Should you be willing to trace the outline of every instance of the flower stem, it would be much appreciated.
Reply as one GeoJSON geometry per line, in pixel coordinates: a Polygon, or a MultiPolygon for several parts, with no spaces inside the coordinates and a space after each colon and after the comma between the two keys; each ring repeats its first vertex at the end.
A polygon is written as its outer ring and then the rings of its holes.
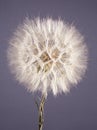
{"type": "Polygon", "coordinates": [[[42,130],[43,128],[44,118],[44,114],[43,116],[44,112],[44,107],[45,99],[45,95],[43,95],[40,102],[39,109],[38,110],[39,114],[38,127],[39,129],[37,130],[42,130]]]}

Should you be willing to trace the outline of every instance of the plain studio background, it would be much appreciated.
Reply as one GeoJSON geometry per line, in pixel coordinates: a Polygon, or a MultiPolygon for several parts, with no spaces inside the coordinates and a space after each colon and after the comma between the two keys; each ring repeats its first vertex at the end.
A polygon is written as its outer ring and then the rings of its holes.
{"type": "Polygon", "coordinates": [[[36,94],[33,95],[26,92],[26,90],[18,84],[10,73],[9,69],[7,64],[6,51],[8,47],[8,42],[16,28],[19,23],[20,25],[26,16],[33,17],[39,16],[41,17],[52,16],[53,19],[60,17],[71,23],[73,22],[74,24],[85,37],[89,51],[89,58],[88,69],[84,78],[76,87],[72,89],[68,95],[61,95],[54,97],[50,93],[48,97],[45,106],[45,118],[44,129],[47,130],[96,130],[97,128],[97,1],[95,0],[65,0],[0,0],[0,130],[36,130],[38,126],[38,118],[37,109],[34,102],[34,98],[33,98],[36,94]]]}

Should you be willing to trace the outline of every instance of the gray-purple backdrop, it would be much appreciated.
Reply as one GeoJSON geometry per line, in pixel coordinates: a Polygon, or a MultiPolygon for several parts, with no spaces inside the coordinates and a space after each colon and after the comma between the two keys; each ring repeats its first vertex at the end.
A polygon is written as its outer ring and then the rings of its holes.
{"type": "Polygon", "coordinates": [[[71,23],[73,22],[80,31],[85,37],[89,51],[89,58],[88,69],[84,78],[82,82],[77,85],[77,87],[72,89],[68,95],[60,95],[57,97],[53,97],[53,95],[49,94],[48,98],[45,105],[45,119],[44,130],[97,130],[97,0],[0,0],[0,130],[37,130],[37,124],[38,118],[37,109],[34,102],[34,95],[27,93],[25,89],[15,81],[8,68],[7,64],[6,51],[8,46],[8,42],[16,28],[19,23],[20,25],[26,16],[33,17],[39,16],[41,17],[52,16],[52,18],[56,18],[60,17],[71,23]]]}

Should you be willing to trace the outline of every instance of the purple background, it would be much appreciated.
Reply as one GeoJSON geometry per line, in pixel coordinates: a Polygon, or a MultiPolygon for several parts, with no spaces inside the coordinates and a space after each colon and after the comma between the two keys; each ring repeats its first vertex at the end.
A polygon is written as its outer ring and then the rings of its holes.
{"type": "Polygon", "coordinates": [[[55,18],[61,17],[70,23],[73,22],[80,31],[85,37],[89,51],[89,58],[88,69],[84,78],[82,82],[77,85],[77,87],[72,89],[68,95],[60,95],[54,98],[52,94],[49,94],[48,98],[45,105],[45,119],[44,130],[97,130],[97,0],[40,0],[0,0],[0,130],[37,130],[37,119],[38,121],[37,109],[34,103],[34,99],[32,94],[27,93],[25,89],[15,81],[8,68],[7,64],[6,51],[8,47],[8,42],[13,33],[19,23],[20,24],[24,20],[25,16],[34,17],[38,16],[42,17],[51,16],[55,18]]]}

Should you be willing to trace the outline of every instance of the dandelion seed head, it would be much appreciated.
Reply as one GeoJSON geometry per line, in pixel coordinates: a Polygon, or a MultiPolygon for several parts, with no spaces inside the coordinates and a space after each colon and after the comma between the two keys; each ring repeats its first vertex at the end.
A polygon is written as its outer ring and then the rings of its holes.
{"type": "Polygon", "coordinates": [[[61,20],[54,20],[50,18],[44,19],[37,18],[33,20],[30,19],[26,19],[23,24],[23,25],[19,26],[14,35],[10,41],[10,42],[7,55],[8,57],[9,65],[11,69],[11,71],[15,76],[16,80],[17,80],[25,86],[30,92],[41,91],[42,94],[48,94],[48,92],[52,91],[54,95],[56,95],[63,92],[65,93],[69,92],[71,87],[75,86],[83,77],[85,73],[87,66],[87,48],[83,37],[76,28],[72,25],[67,24],[61,20]]]}

